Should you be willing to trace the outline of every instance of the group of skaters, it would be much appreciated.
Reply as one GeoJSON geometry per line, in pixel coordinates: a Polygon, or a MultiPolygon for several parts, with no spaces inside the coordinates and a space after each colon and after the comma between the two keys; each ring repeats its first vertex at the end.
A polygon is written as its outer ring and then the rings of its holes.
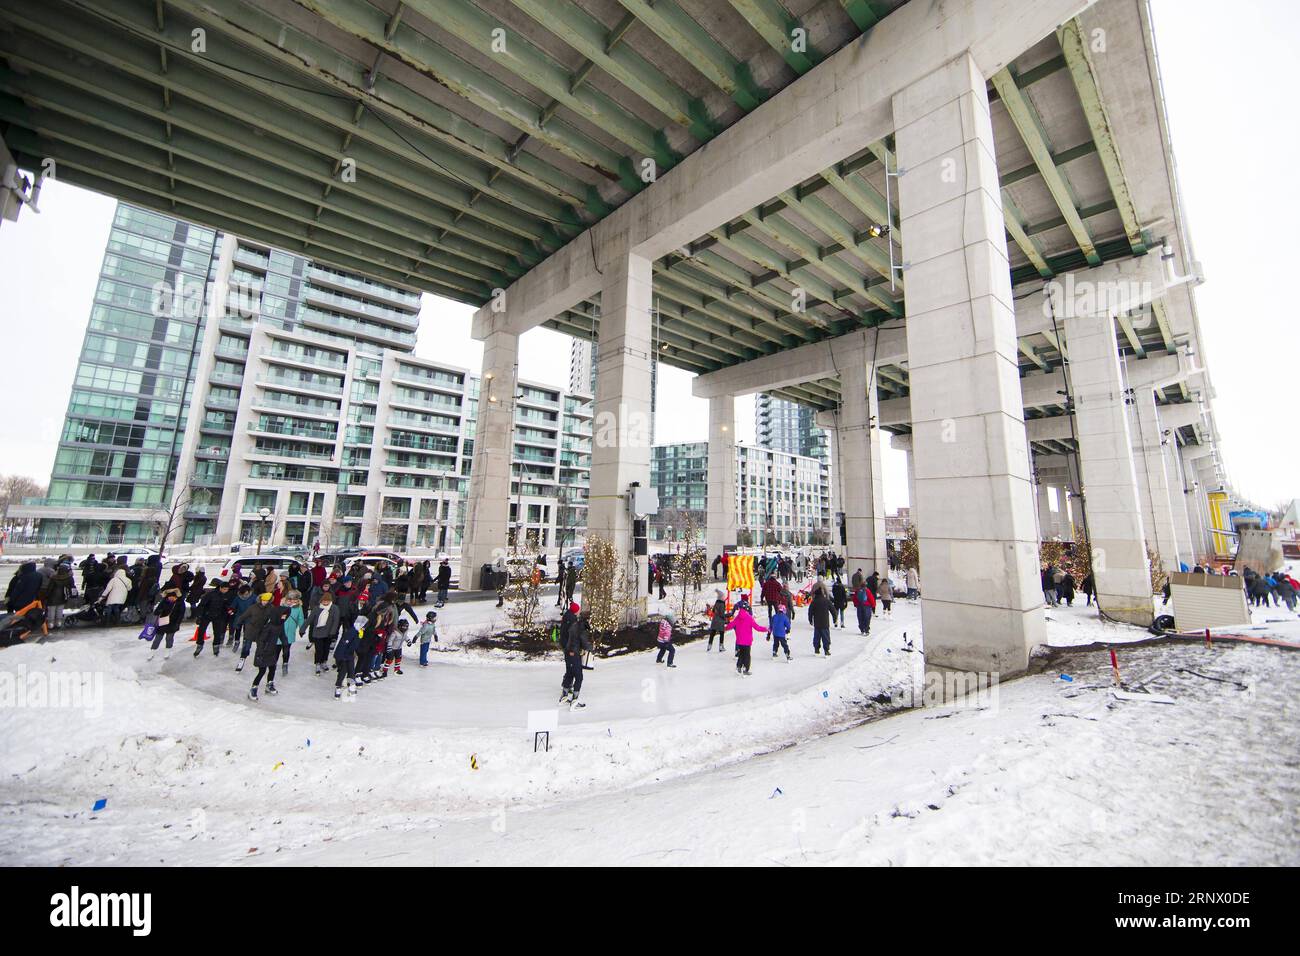
{"type": "Polygon", "coordinates": [[[1270,607],[1270,600],[1275,607],[1285,604],[1289,611],[1296,612],[1297,600],[1300,595],[1300,583],[1285,570],[1280,569],[1268,574],[1261,574],[1246,566],[1242,573],[1243,585],[1249,602],[1253,607],[1270,607]]]}
{"type": "Polygon", "coordinates": [[[1040,571],[1040,580],[1046,606],[1056,607],[1063,603],[1071,608],[1078,593],[1085,594],[1087,606],[1091,606],[1095,596],[1095,587],[1094,578],[1091,572],[1084,576],[1081,582],[1076,581],[1074,574],[1069,570],[1050,563],[1040,571]]]}
{"type": "Polygon", "coordinates": [[[328,567],[323,561],[292,563],[283,571],[261,565],[254,559],[246,576],[240,563],[208,581],[201,568],[191,573],[185,564],[175,565],[147,615],[141,638],[150,640],[150,661],[165,644],[164,658],[169,657],[188,613],[193,622],[194,659],[201,657],[211,635],[212,658],[219,657],[223,647],[238,655],[234,671],[242,673],[250,655],[256,671],[247,696],[256,702],[264,678],[268,695],[277,695],[276,676],[287,676],[294,644],[301,638],[311,645],[315,677],[335,670],[334,698],[356,694],[360,687],[402,672],[403,648],[420,644],[419,666],[427,668],[430,644],[439,640],[436,611],[427,611],[422,620],[411,605],[428,592],[428,581],[439,588],[437,607],[445,603],[450,574],[450,563],[444,558],[437,573],[420,574],[421,564],[397,569],[386,561],[373,566],[362,561],[328,567]]]}
{"type": "MultiPolygon", "coordinates": [[[[748,596],[742,595],[734,606],[730,606],[728,590],[717,588],[714,600],[706,613],[710,620],[705,653],[712,652],[715,639],[720,653],[726,651],[726,633],[734,632],[733,650],[737,674],[748,677],[751,673],[754,633],[763,633],[772,647],[771,657],[792,660],[789,637],[794,627],[794,609],[799,605],[790,589],[790,579],[800,570],[786,558],[777,558],[774,564],[764,566],[764,575],[757,590],[758,597],[766,611],[767,626],[757,621],[748,596]]],[[[872,617],[877,614],[892,616],[894,586],[890,577],[875,571],[866,576],[860,568],[855,570],[847,585],[839,572],[829,580],[819,574],[799,595],[806,595],[807,619],[811,629],[814,655],[831,656],[831,628],[845,629],[850,605],[854,608],[859,635],[869,636],[872,617]]],[[[664,614],[659,626],[657,663],[667,662],[667,667],[674,667],[675,652],[672,641],[673,615],[664,614]]],[[[843,557],[836,556],[836,568],[842,568],[843,557]]]]}

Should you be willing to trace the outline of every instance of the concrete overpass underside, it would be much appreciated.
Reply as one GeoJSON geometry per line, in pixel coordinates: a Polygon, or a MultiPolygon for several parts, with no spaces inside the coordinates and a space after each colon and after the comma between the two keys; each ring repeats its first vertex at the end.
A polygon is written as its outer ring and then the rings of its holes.
{"type": "MultiPolygon", "coordinates": [[[[539,326],[598,341],[597,412],[625,425],[648,414],[652,359],[696,373],[695,393],[710,400],[709,548],[735,542],[730,406],[736,394],[767,390],[834,415],[840,492],[853,560],[884,563],[878,456],[882,429],[912,438],[924,564],[927,656],[935,666],[1017,673],[1041,631],[1031,455],[1077,455],[1096,516],[1093,539],[1112,548],[1103,599],[1137,621],[1145,566],[1132,449],[1208,474],[1218,457],[1184,454],[1215,441],[1186,241],[1173,174],[1147,0],[261,0],[51,0],[39,7],[0,0],[0,132],[19,165],[37,172],[51,159],[58,178],[369,275],[478,306],[473,333],[486,343],[462,582],[506,542],[508,458],[520,336],[539,326]],[[1161,441],[1156,409],[1195,407],[1191,416],[1161,441]],[[1148,416],[1129,423],[1125,396],[1148,416]]],[[[609,535],[640,576],[625,499],[629,483],[649,484],[649,448],[624,438],[594,447],[588,533],[609,535]]]]}

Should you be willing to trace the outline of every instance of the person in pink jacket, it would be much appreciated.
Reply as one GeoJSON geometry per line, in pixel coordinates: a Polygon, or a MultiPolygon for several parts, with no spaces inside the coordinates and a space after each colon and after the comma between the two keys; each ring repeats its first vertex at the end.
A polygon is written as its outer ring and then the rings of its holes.
{"type": "Polygon", "coordinates": [[[736,649],[737,674],[750,675],[751,650],[754,630],[766,633],[768,629],[760,624],[753,618],[748,602],[742,600],[735,612],[731,621],[726,626],[726,630],[735,630],[734,644],[736,649]]]}

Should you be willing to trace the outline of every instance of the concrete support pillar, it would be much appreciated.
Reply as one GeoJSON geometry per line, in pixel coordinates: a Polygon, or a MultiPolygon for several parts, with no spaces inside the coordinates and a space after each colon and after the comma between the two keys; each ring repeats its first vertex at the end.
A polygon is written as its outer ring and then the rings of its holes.
{"type": "Polygon", "coordinates": [[[1196,562],[1196,550],[1194,544],[1189,511],[1189,497],[1186,493],[1188,486],[1183,470],[1176,440],[1171,436],[1163,447],[1166,470],[1170,484],[1169,492],[1174,522],[1174,533],[1178,545],[1180,561],[1185,562],[1189,568],[1196,562]]]}
{"type": "Polygon", "coordinates": [[[906,458],[907,482],[908,491],[909,511],[912,522],[917,521],[916,486],[916,480],[914,454],[910,449],[905,452],[906,458]]]}
{"type": "Polygon", "coordinates": [[[736,506],[735,398],[731,394],[709,398],[708,458],[705,543],[709,561],[737,543],[736,506]]]}
{"type": "Polygon", "coordinates": [[[1021,396],[1014,308],[1012,303],[1002,207],[985,79],[972,58],[964,54],[894,96],[901,225],[907,237],[907,344],[910,375],[926,665],[961,671],[998,672],[1004,677],[1025,671],[1030,649],[1044,639],[1035,506],[1021,396]]]}
{"type": "Polygon", "coordinates": [[[1159,555],[1164,571],[1176,571],[1179,566],[1179,556],[1170,497],[1170,485],[1165,468],[1162,427],[1159,420],[1155,395],[1151,388],[1134,388],[1130,411],[1134,428],[1132,432],[1135,470],[1142,507],[1143,523],[1148,543],[1159,555]]]}
{"type": "Polygon", "coordinates": [[[633,556],[632,518],[626,497],[633,481],[649,488],[651,447],[652,271],[649,259],[620,252],[602,257],[601,319],[598,339],[592,459],[587,538],[598,535],[610,541],[641,596],[645,594],[647,558],[633,556]]]}
{"type": "Polygon", "coordinates": [[[838,448],[841,458],[841,466],[835,480],[840,490],[845,518],[847,540],[844,549],[847,570],[850,574],[860,567],[867,576],[874,570],[884,574],[887,567],[880,433],[877,427],[878,409],[877,392],[865,349],[851,349],[844,353],[838,363],[841,386],[841,404],[836,416],[838,448]]]}
{"type": "Polygon", "coordinates": [[[1109,315],[1066,315],[1065,322],[1069,353],[1069,378],[1075,404],[1082,487],[1089,526],[1095,583],[1101,610],[1115,618],[1146,626],[1152,622],[1152,592],[1130,430],[1113,320],[1109,315]]]}
{"type": "Polygon", "coordinates": [[[1052,540],[1055,536],[1055,528],[1050,505],[1050,498],[1048,484],[1041,482],[1036,485],[1037,510],[1040,541],[1052,540]]]}
{"type": "Polygon", "coordinates": [[[491,563],[507,549],[514,414],[517,391],[518,335],[505,331],[492,331],[484,340],[482,371],[459,580],[461,589],[467,590],[479,588],[481,565],[491,563]]]}
{"type": "Polygon", "coordinates": [[[1069,487],[1058,487],[1058,499],[1060,535],[1063,541],[1074,542],[1074,528],[1075,520],[1069,487]]]}
{"type": "Polygon", "coordinates": [[[1211,549],[1205,488],[1200,478],[1197,462],[1209,454],[1202,446],[1184,446],[1179,453],[1183,471],[1189,520],[1191,524],[1193,541],[1192,556],[1197,563],[1203,563],[1211,549]]]}

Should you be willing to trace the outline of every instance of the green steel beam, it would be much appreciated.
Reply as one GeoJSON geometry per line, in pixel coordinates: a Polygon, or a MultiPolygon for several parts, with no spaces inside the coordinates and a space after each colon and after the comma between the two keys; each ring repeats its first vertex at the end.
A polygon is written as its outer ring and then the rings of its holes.
{"type": "MultiPolygon", "coordinates": [[[[156,159],[152,169],[145,165],[138,154],[126,157],[42,137],[14,126],[6,133],[6,141],[15,143],[27,153],[52,157],[60,167],[83,170],[181,203],[245,223],[265,234],[281,235],[280,246],[302,243],[329,252],[333,257],[344,256],[361,265],[360,271],[374,273],[380,269],[390,276],[404,274],[411,264],[408,256],[390,255],[371,246],[358,246],[346,231],[337,232],[321,227],[309,232],[311,221],[311,203],[302,202],[296,216],[279,213],[259,204],[262,197],[249,188],[236,195],[231,195],[233,177],[216,177],[209,169],[193,176],[183,160],[169,170],[164,159],[156,159]]],[[[415,274],[442,287],[458,289],[460,300],[484,302],[491,296],[491,286],[433,267],[426,267],[415,274]]]]}
{"type": "Polygon", "coordinates": [[[880,17],[869,0],[840,0],[841,5],[859,29],[865,32],[879,22],[880,17]]]}
{"type": "Polygon", "coordinates": [[[1017,343],[1020,353],[1027,358],[1042,371],[1049,371],[1050,367],[1047,362],[1040,357],[1032,346],[1023,338],[1018,338],[1017,343]]]}
{"type": "Polygon", "coordinates": [[[568,203],[583,204],[589,184],[526,152],[512,156],[508,142],[388,76],[368,77],[369,65],[352,60],[325,43],[260,10],[256,5],[238,0],[168,0],[174,6],[206,25],[229,30],[237,29],[241,39],[266,56],[325,83],[386,114],[396,122],[414,127],[410,138],[419,144],[422,132],[461,153],[545,191],[568,203]]]}
{"type": "MultiPolygon", "coordinates": [[[[29,37],[16,40],[0,32],[0,55],[45,78],[39,83],[10,78],[10,85],[20,96],[47,84],[57,91],[59,83],[153,118],[217,142],[238,143],[242,151],[272,166],[328,183],[337,179],[332,170],[338,155],[322,145],[322,155],[291,147],[283,135],[287,132],[277,113],[261,99],[240,89],[230,88],[222,96],[223,104],[233,112],[229,116],[193,106],[185,99],[174,99],[171,110],[159,109],[156,91],[149,81],[144,82],[109,70],[98,70],[92,77],[75,68],[68,54],[29,37]],[[249,136],[250,126],[259,133],[249,136]]],[[[446,207],[403,189],[404,181],[400,175],[360,176],[357,181],[339,189],[398,213],[444,227],[456,224],[446,207]]],[[[516,235],[476,221],[456,225],[457,236],[445,236],[440,243],[460,255],[496,265],[500,254],[520,257],[527,263],[540,258],[534,243],[516,235]]],[[[174,63],[170,75],[174,79],[180,68],[174,63]]]]}
{"type": "MultiPolygon", "coordinates": [[[[287,244],[281,234],[268,231],[205,206],[192,206],[182,201],[171,202],[175,198],[165,186],[159,191],[149,190],[129,181],[123,181],[104,175],[102,170],[84,170],[71,165],[59,172],[60,180],[118,198],[129,203],[204,224],[261,243],[282,248],[287,244]]],[[[321,264],[372,276],[399,286],[406,285],[472,305],[482,305],[459,290],[444,287],[425,279],[404,283],[399,272],[378,268],[349,256],[338,254],[308,241],[305,252],[321,264]]],[[[43,155],[15,154],[16,159],[39,166],[43,155]]]]}
{"type": "Polygon", "coordinates": [[[1125,337],[1135,354],[1140,358],[1145,358],[1146,351],[1134,327],[1130,316],[1124,313],[1116,314],[1116,319],[1125,337]]]}
{"type": "Polygon", "coordinates": [[[1087,44],[1081,35],[1078,19],[1070,21],[1058,28],[1057,36],[1076,89],[1105,173],[1116,202],[1119,214],[1134,254],[1141,255],[1147,251],[1135,205],[1127,184],[1107,113],[1098,88],[1095,69],[1087,44]]]}
{"type": "MultiPolygon", "coordinates": [[[[895,302],[867,285],[863,276],[834,255],[824,255],[815,241],[782,216],[759,209],[741,217],[766,235],[807,259],[813,269],[834,281],[844,282],[854,293],[875,303],[893,315],[902,316],[902,309],[895,302]]],[[[802,206],[796,206],[797,210],[802,211],[802,206]]],[[[852,242],[851,230],[848,236],[852,242]]]]}
{"type": "MultiPolygon", "coordinates": [[[[671,167],[679,159],[671,151],[662,132],[624,108],[614,100],[588,85],[575,85],[573,76],[568,69],[519,33],[507,29],[504,43],[494,47],[494,30],[504,29],[503,23],[467,0],[407,0],[408,7],[483,54],[494,63],[543,92],[639,153],[641,157],[654,157],[662,170],[671,167]]],[[[313,7],[322,6],[321,0],[301,0],[313,7]]]]}
{"type": "Polygon", "coordinates": [[[1024,214],[1005,188],[1001,192],[1006,231],[1042,276],[1049,277],[1053,274],[1045,259],[1045,253],[1039,241],[1027,232],[1024,214]]]}
{"type": "MultiPolygon", "coordinates": [[[[523,226],[522,209],[547,223],[564,224],[575,234],[583,226],[572,206],[511,178],[496,184],[493,169],[413,127],[400,136],[382,122],[360,123],[356,111],[358,95],[366,85],[363,68],[335,53],[329,61],[352,79],[338,93],[328,91],[328,75],[304,69],[304,63],[330,49],[317,42],[289,48],[289,56],[273,42],[253,34],[206,11],[206,4],[191,4],[206,17],[195,21],[209,28],[207,53],[190,53],[190,24],[174,16],[162,34],[152,29],[131,0],[67,0],[92,14],[109,20],[140,40],[165,44],[173,51],[172,64],[180,59],[221,75],[353,135],[421,167],[423,180],[433,176],[448,187],[465,190],[465,205],[469,212],[469,198],[477,188],[492,193],[498,201],[476,215],[498,221],[505,210],[523,226]],[[306,78],[323,85],[320,92],[312,94],[302,84],[306,78]],[[217,35],[226,41],[217,49],[217,35]]],[[[282,36],[286,45],[301,34],[291,33],[277,21],[261,26],[275,38],[282,36]]]]}
{"type": "MultiPolygon", "coordinates": [[[[170,139],[163,139],[154,120],[47,79],[35,84],[32,79],[0,68],[0,89],[21,98],[28,105],[42,108],[39,114],[17,103],[8,110],[24,110],[27,116],[10,116],[10,121],[64,139],[92,136],[97,129],[129,137],[132,141],[157,148],[223,172],[242,176],[250,183],[263,185],[292,199],[300,199],[322,181],[327,185],[333,182],[324,167],[313,180],[301,166],[284,168],[225,146],[219,129],[206,128],[213,141],[194,136],[185,126],[174,123],[170,139]]],[[[351,232],[397,251],[435,240],[435,229],[408,213],[397,215],[378,203],[365,201],[341,189],[333,193],[325,208],[348,219],[351,232]]],[[[484,247],[459,244],[440,247],[445,257],[437,264],[466,276],[499,283],[501,275],[521,274],[522,268],[516,258],[484,247]]]]}
{"type": "Polygon", "coordinates": [[[679,7],[675,0],[619,0],[620,4],[686,60],[720,90],[726,93],[746,112],[751,111],[767,98],[768,94],[754,83],[748,66],[731,55],[728,50],[679,7]]]}
{"type": "Polygon", "coordinates": [[[731,5],[772,48],[776,50],[797,74],[802,75],[810,70],[821,58],[811,45],[811,40],[805,29],[802,51],[795,49],[796,30],[804,30],[799,20],[795,18],[776,0],[730,0],[731,5]]]}
{"type": "MultiPolygon", "coordinates": [[[[360,0],[296,0],[334,26],[381,49],[493,115],[588,167],[601,171],[605,176],[616,176],[623,156],[563,120],[552,118],[544,122],[537,104],[488,73],[456,56],[436,41],[412,29],[403,21],[390,36],[386,35],[387,15],[360,0]]],[[[490,32],[477,45],[490,42],[490,32]]]]}
{"type": "MultiPolygon", "coordinates": [[[[780,199],[814,226],[833,238],[841,247],[888,281],[891,277],[889,256],[869,241],[861,240],[851,224],[840,215],[835,209],[815,195],[807,195],[801,201],[793,190],[780,193],[780,199]]],[[[885,299],[877,304],[893,314],[901,314],[896,303],[891,299],[885,299]]],[[[903,285],[901,276],[896,279],[896,285],[900,290],[903,285]]]]}
{"type": "MultiPolygon", "coordinates": [[[[29,130],[45,140],[66,144],[85,166],[93,166],[93,155],[115,160],[168,178],[171,183],[182,182],[217,193],[307,226],[319,226],[343,243],[338,249],[355,248],[358,258],[373,258],[376,250],[416,262],[414,270],[487,299],[493,287],[501,284],[503,274],[474,264],[461,263],[461,269],[453,270],[419,256],[419,244],[387,233],[366,222],[335,214],[331,208],[329,217],[313,214],[314,203],[303,198],[305,191],[287,195],[269,186],[264,169],[255,175],[244,169],[252,163],[245,157],[230,153],[230,163],[223,167],[215,163],[194,163],[182,139],[169,154],[166,141],[155,135],[152,143],[141,136],[126,136],[52,114],[35,117],[25,107],[7,96],[0,96],[0,120],[12,124],[11,128],[29,130]]],[[[375,259],[378,264],[392,265],[392,258],[375,259]]]]}
{"type": "MultiPolygon", "coordinates": [[[[183,94],[186,98],[242,122],[336,160],[341,158],[335,136],[306,120],[298,102],[271,84],[248,89],[249,77],[235,72],[238,82],[224,85],[210,69],[224,69],[211,59],[198,61],[205,69],[173,56],[166,73],[160,73],[151,51],[139,43],[86,22],[80,17],[64,12],[58,16],[31,19],[15,25],[35,33],[43,40],[78,52],[126,74],[183,94]]],[[[353,149],[360,170],[376,172],[411,191],[446,206],[469,211],[470,188],[395,156],[389,151],[353,149]]],[[[562,243],[548,223],[523,214],[505,204],[496,202],[473,210],[475,218],[555,249],[562,243]]],[[[46,51],[39,56],[29,51],[30,39],[16,46],[8,43],[6,55],[47,73],[72,66],[66,52],[46,51]]],[[[336,121],[341,129],[349,126],[352,112],[340,99],[332,101],[347,114],[336,121]]],[[[74,84],[77,79],[64,71],[59,77],[74,84]]],[[[237,50],[223,50],[223,57],[236,58],[237,50]]],[[[99,77],[83,77],[83,82],[98,82],[99,77]]],[[[264,63],[264,70],[274,70],[274,64],[264,63]]],[[[246,132],[236,142],[246,142],[249,138],[246,132]]],[[[474,230],[466,227],[465,235],[474,235],[474,230]]],[[[183,105],[173,99],[173,110],[183,105]]],[[[486,232],[475,237],[487,239],[486,232]]]]}
{"type": "Polygon", "coordinates": [[[1101,263],[1092,238],[1080,215],[1071,188],[1053,161],[1049,143],[1037,112],[1016,83],[1008,68],[1004,68],[993,75],[992,82],[1036,165],[1040,174],[1088,263],[1094,266],[1101,263]]]}
{"type": "Polygon", "coordinates": [[[589,62],[615,79],[673,122],[689,130],[697,140],[704,143],[717,134],[720,128],[708,114],[704,104],[673,83],[655,66],[619,40],[636,18],[629,12],[613,31],[570,0],[511,0],[514,5],[587,58],[589,62]]]}

